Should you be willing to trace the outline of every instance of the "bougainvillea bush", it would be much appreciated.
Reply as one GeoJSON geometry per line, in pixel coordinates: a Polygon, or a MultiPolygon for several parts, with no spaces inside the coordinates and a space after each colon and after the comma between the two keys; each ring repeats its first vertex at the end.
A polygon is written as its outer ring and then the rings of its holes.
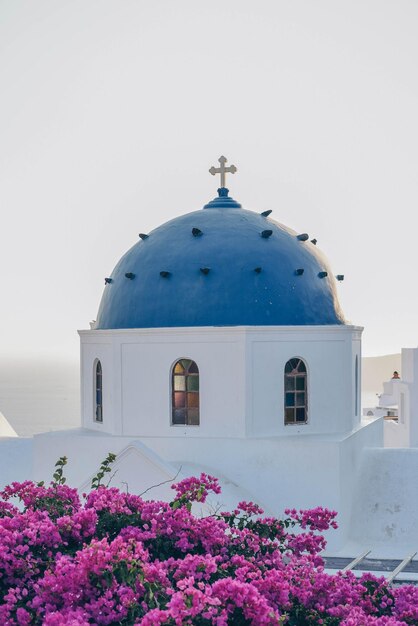
{"type": "Polygon", "coordinates": [[[336,526],[335,513],[321,508],[307,511],[287,511],[285,520],[263,517],[263,512],[256,504],[241,502],[235,510],[203,517],[192,515],[192,501],[204,502],[208,492],[221,492],[216,478],[203,474],[198,478],[189,478],[173,485],[175,494],[171,503],[152,501],[103,485],[102,480],[114,457],[110,457],[102,466],[89,494],[80,498],[77,490],[67,486],[63,475],[64,457],[57,464],[53,480],[48,486],[31,482],[14,483],[1,491],[0,512],[0,625],[82,626],[87,625],[246,626],[298,625],[392,626],[418,623],[418,588],[410,586],[393,588],[369,574],[357,580],[352,573],[326,575],[319,554],[326,544],[320,532],[336,526]]]}

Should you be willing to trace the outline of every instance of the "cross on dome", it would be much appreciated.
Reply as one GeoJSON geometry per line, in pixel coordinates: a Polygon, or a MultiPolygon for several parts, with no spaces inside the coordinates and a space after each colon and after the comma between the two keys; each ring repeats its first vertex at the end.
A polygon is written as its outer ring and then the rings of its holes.
{"type": "Polygon", "coordinates": [[[232,165],[228,167],[224,167],[227,162],[227,157],[221,156],[218,160],[220,167],[216,168],[213,165],[208,171],[213,175],[220,174],[221,178],[221,182],[220,187],[225,189],[226,181],[226,173],[234,174],[237,170],[236,166],[232,165]]]}

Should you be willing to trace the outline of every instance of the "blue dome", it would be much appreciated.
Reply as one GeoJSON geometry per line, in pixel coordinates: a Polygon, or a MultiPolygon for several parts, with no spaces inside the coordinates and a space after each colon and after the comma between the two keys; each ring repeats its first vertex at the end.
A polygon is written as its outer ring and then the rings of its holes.
{"type": "Polygon", "coordinates": [[[157,228],[134,245],[121,259],[106,283],[95,326],[100,329],[171,327],[265,325],[325,325],[344,324],[344,317],[337,300],[336,282],[324,257],[312,242],[265,216],[244,209],[227,195],[228,191],[222,187],[217,198],[199,210],[174,219],[157,228]]]}

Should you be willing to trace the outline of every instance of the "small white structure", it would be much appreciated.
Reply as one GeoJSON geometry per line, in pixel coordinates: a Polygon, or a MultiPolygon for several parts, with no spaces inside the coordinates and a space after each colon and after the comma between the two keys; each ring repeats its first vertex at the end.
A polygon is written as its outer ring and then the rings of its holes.
{"type": "Polygon", "coordinates": [[[379,397],[379,403],[377,407],[368,407],[363,410],[363,414],[367,417],[383,416],[385,420],[384,429],[384,447],[408,448],[413,447],[418,447],[418,348],[403,348],[401,355],[401,367],[402,377],[395,371],[392,379],[383,383],[383,393],[379,397]]]}

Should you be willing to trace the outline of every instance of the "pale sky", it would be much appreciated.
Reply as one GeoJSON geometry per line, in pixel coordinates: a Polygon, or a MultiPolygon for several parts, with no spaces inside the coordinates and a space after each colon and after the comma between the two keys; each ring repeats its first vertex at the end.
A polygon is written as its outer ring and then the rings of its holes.
{"type": "Polygon", "coordinates": [[[338,289],[343,310],[353,323],[365,326],[363,349],[366,356],[389,353],[418,344],[417,208],[418,204],[418,1],[414,0],[210,0],[0,0],[0,355],[78,357],[78,329],[88,328],[98,309],[105,280],[121,255],[137,241],[138,232],[147,232],[170,218],[200,208],[216,194],[217,183],[207,171],[223,153],[239,170],[228,182],[232,195],[247,208],[260,211],[272,208],[275,220],[317,238],[335,273],[346,274],[338,289]]]}

